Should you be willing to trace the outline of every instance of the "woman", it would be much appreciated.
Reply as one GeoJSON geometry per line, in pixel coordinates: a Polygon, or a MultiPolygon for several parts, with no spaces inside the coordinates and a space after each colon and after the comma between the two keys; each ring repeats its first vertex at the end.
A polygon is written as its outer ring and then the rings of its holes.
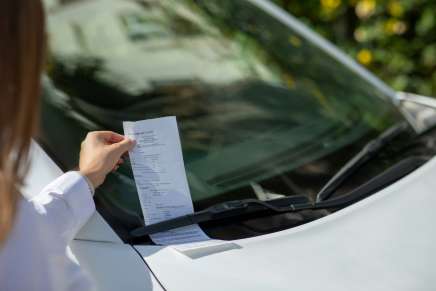
{"type": "Polygon", "coordinates": [[[82,290],[91,290],[93,285],[66,253],[68,243],[73,239],[77,232],[90,217],[95,209],[92,197],[95,188],[102,184],[109,171],[115,170],[122,161],[121,156],[134,147],[134,142],[120,135],[110,132],[93,132],[88,134],[81,147],[78,171],[67,172],[49,185],[30,201],[24,200],[19,193],[27,167],[27,156],[32,136],[36,130],[40,89],[40,75],[43,67],[44,37],[44,18],[42,5],[39,0],[0,0],[0,193],[0,291],[21,291],[39,290],[43,291],[82,290]]]}

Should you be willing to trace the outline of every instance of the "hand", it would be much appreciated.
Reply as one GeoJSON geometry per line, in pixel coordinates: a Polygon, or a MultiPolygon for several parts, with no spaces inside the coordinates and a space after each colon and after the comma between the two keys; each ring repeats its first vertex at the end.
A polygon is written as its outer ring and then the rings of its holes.
{"type": "Polygon", "coordinates": [[[95,131],[93,132],[89,132],[81,145],[79,165],[79,171],[82,175],[86,176],[93,185],[95,189],[103,183],[108,173],[116,170],[123,161],[122,156],[125,154],[135,146],[135,141],[113,132],[107,131],[95,131]]]}

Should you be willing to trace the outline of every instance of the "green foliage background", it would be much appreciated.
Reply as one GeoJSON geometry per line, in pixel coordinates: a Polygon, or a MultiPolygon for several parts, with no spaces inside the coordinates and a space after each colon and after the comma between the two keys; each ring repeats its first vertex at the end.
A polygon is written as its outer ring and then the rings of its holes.
{"type": "Polygon", "coordinates": [[[431,96],[436,96],[436,1],[432,0],[311,0],[305,1],[273,0],[279,5],[338,46],[394,88],[400,90],[431,96]]]}

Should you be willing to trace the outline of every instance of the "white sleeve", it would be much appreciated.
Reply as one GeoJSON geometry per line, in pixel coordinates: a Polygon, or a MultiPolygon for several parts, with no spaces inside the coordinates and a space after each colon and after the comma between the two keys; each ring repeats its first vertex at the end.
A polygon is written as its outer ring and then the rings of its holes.
{"type": "Polygon", "coordinates": [[[95,210],[95,205],[92,196],[93,189],[91,189],[86,179],[78,172],[72,171],[64,174],[45,187],[41,192],[29,201],[33,203],[36,210],[44,220],[47,227],[51,228],[53,232],[59,234],[63,239],[63,243],[68,244],[91,216],[95,210]]]}
{"type": "MultiPolygon", "coordinates": [[[[80,214],[80,219],[75,218],[78,214],[73,214],[76,210],[70,209],[80,205],[80,200],[75,201],[73,206],[69,205],[68,194],[79,194],[74,190],[69,190],[83,187],[72,186],[80,180],[75,174],[67,174],[66,177],[62,177],[51,185],[55,185],[59,182],[68,189],[61,190],[57,185],[54,190],[44,190],[34,203],[24,200],[20,201],[19,206],[13,228],[7,239],[0,249],[0,291],[19,291],[23,290],[42,291],[88,291],[95,290],[92,279],[84,272],[67,247],[64,239],[60,238],[58,231],[63,231],[65,236],[73,236],[74,231],[71,231],[79,226],[78,220],[84,220],[89,215],[84,212],[91,212],[92,207],[86,206],[87,210],[80,214]],[[64,197],[60,198],[58,193],[63,193],[64,197]],[[51,196],[55,193],[50,199],[45,196],[51,196]],[[40,209],[36,211],[36,205],[40,209]],[[67,227],[69,231],[62,229],[67,227]]],[[[83,198],[82,203],[92,205],[92,200],[83,198]]],[[[75,195],[70,197],[75,200],[75,195]]],[[[85,191],[83,194],[90,194],[85,191]]]]}

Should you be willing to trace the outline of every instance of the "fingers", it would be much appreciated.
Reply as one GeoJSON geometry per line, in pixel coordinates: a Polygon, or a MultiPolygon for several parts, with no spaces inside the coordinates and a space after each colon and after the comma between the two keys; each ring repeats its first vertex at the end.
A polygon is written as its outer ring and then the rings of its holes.
{"type": "Polygon", "coordinates": [[[112,168],[112,172],[114,172],[118,170],[120,166],[124,163],[124,161],[121,157],[117,162],[115,166],[112,168]]]}
{"type": "Polygon", "coordinates": [[[110,143],[117,143],[122,141],[127,138],[126,137],[122,135],[112,132],[111,133],[111,134],[108,140],[106,140],[110,143]]]}
{"type": "Polygon", "coordinates": [[[127,152],[133,149],[133,148],[136,144],[136,142],[135,141],[128,138],[124,138],[123,140],[117,143],[112,144],[111,147],[116,151],[119,156],[120,157],[127,152]]]}
{"type": "Polygon", "coordinates": [[[93,136],[96,138],[104,141],[111,144],[116,143],[123,141],[126,137],[117,133],[110,131],[94,131],[87,134],[93,136]]]}

